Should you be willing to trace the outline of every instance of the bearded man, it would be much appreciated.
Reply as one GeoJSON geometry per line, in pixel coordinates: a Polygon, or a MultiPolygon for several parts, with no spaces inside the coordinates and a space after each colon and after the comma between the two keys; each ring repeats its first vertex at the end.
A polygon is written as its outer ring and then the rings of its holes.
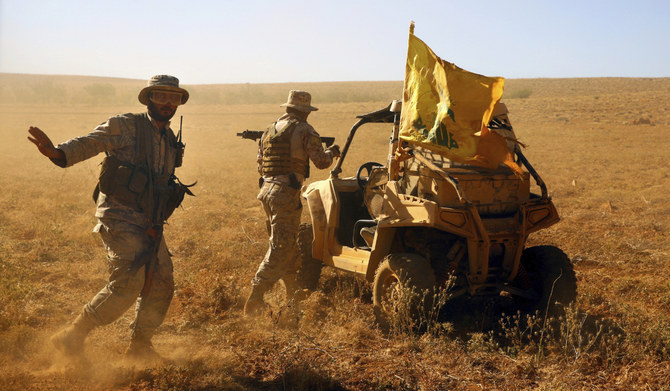
{"type": "Polygon", "coordinates": [[[135,303],[135,318],[132,324],[131,342],[126,354],[131,358],[152,359],[159,357],[153,349],[151,339],[157,327],[163,322],[174,292],[173,264],[161,231],[164,223],[189,190],[175,178],[175,168],[181,165],[183,146],[170,128],[170,121],[179,106],[187,102],[190,93],[179,87],[179,79],[168,75],[158,75],[151,78],[138,95],[139,102],[147,106],[147,112],[114,116],[95,128],[90,134],[75,138],[55,146],[44,132],[36,127],[30,127],[28,139],[36,145],[40,153],[59,166],[65,168],[104,152],[106,156],[102,164],[99,182],[94,192],[98,222],[93,231],[99,233],[107,253],[109,281],[84,307],[81,312],[69,326],[52,336],[51,340],[60,351],[69,356],[82,356],[84,341],[91,330],[117,320],[135,303]]]}

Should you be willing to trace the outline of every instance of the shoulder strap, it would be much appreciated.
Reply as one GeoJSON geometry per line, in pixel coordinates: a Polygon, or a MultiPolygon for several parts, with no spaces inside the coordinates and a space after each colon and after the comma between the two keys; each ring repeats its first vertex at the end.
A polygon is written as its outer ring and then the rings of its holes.
{"type": "MultiPolygon", "coordinates": [[[[147,114],[145,113],[140,115],[135,115],[136,139],[136,166],[135,170],[141,169],[145,172],[147,179],[147,184],[145,188],[146,193],[142,196],[149,200],[153,200],[154,198],[153,157],[153,141],[151,138],[151,133],[146,131],[145,126],[142,126],[141,121],[150,121],[147,114]]],[[[153,202],[149,202],[149,210],[144,210],[151,218],[152,223],[155,223],[156,207],[153,202]]]]}
{"type": "Polygon", "coordinates": [[[141,125],[141,120],[149,120],[146,114],[135,115],[136,141],[136,165],[145,167],[147,171],[152,172],[153,160],[153,147],[150,133],[145,131],[145,127],[141,125]]]}
{"type": "MultiPolygon", "coordinates": [[[[300,121],[297,120],[293,118],[289,118],[287,122],[288,124],[286,127],[279,131],[280,132],[286,132],[290,130],[297,125],[300,121]]],[[[272,130],[273,128],[276,135],[277,131],[278,133],[276,126],[277,122],[279,122],[278,120],[271,125],[272,130]]]]}

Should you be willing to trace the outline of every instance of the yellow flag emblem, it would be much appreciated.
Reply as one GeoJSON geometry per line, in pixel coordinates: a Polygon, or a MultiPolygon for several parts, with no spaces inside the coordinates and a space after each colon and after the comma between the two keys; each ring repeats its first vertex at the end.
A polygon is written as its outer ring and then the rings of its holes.
{"type": "Polygon", "coordinates": [[[467,71],[439,58],[426,44],[414,35],[412,25],[410,29],[399,137],[403,140],[416,144],[441,154],[452,160],[495,168],[501,163],[511,163],[515,171],[520,170],[514,163],[504,139],[493,132],[489,132],[486,126],[489,122],[495,106],[503,94],[504,79],[500,77],[487,77],[467,71]],[[480,147],[483,138],[488,140],[480,147]]]}

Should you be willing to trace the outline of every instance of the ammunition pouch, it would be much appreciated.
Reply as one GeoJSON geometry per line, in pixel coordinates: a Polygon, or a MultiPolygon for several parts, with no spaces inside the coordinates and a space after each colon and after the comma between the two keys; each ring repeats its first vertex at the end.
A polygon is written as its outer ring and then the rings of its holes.
{"type": "Polygon", "coordinates": [[[186,185],[180,182],[176,176],[172,176],[168,182],[168,186],[157,188],[158,202],[157,209],[158,221],[162,222],[166,221],[181,204],[186,194],[193,196],[195,195],[189,188],[195,185],[198,182],[188,185],[186,185]]]}
{"type": "Polygon", "coordinates": [[[161,223],[167,220],[181,203],[185,194],[194,195],[189,188],[195,184],[188,185],[182,184],[175,175],[168,179],[161,177],[155,178],[156,182],[151,183],[151,178],[144,167],[134,165],[124,162],[113,156],[107,156],[102,163],[100,176],[93,195],[94,201],[96,201],[100,192],[113,199],[127,206],[145,213],[150,216],[155,216],[154,221],[161,223]]]}
{"type": "Polygon", "coordinates": [[[151,210],[150,194],[148,194],[148,186],[150,179],[150,175],[144,167],[141,167],[124,162],[114,156],[109,155],[103,160],[98,183],[94,191],[93,198],[97,203],[98,194],[101,192],[107,196],[135,209],[139,209],[144,211],[151,210]]]}

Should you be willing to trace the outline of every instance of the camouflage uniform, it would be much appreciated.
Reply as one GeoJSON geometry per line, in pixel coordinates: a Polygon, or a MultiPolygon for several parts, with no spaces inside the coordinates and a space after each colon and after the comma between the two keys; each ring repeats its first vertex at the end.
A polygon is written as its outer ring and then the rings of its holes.
{"type": "MultiPolygon", "coordinates": [[[[262,203],[267,219],[266,223],[270,237],[268,250],[252,282],[253,287],[261,286],[264,291],[272,286],[278,279],[282,278],[286,281],[286,275],[294,275],[299,266],[297,262],[297,239],[302,209],[300,198],[300,188],[304,178],[303,173],[296,172],[297,186],[292,187],[289,175],[263,176],[264,183],[257,197],[262,203]]],[[[324,151],[318,134],[311,125],[304,121],[298,123],[293,131],[291,142],[293,148],[299,148],[298,155],[304,157],[305,164],[309,158],[317,168],[322,169],[329,167],[333,159],[332,153],[324,151]]],[[[286,114],[277,120],[276,127],[281,129],[289,120],[297,118],[290,114],[286,114]]],[[[260,139],[257,160],[259,164],[259,173],[262,173],[263,151],[263,139],[260,139]]]]}
{"type": "MultiPolygon", "coordinates": [[[[127,271],[136,257],[152,247],[152,242],[146,231],[152,226],[151,218],[141,211],[100,193],[98,197],[96,215],[98,222],[93,232],[99,232],[107,253],[110,275],[108,284],[84,307],[81,317],[97,326],[108,324],[119,318],[136,301],[136,317],[133,323],[133,339],[149,340],[155,329],[162,323],[172,298],[174,289],[172,261],[164,240],[160,244],[157,261],[153,269],[152,282],[148,293],[139,297],[145,278],[144,267],[134,271],[127,271]]],[[[168,138],[175,138],[167,124],[165,132],[159,131],[154,121],[146,113],[141,114],[126,114],[113,117],[97,127],[88,135],[72,139],[56,146],[65,153],[67,167],[103,152],[129,163],[136,165],[136,146],[139,127],[145,132],[151,132],[153,144],[149,152],[152,156],[152,171],[156,174],[170,174],[174,172],[175,166],[176,149],[170,147],[168,138]]]]}

